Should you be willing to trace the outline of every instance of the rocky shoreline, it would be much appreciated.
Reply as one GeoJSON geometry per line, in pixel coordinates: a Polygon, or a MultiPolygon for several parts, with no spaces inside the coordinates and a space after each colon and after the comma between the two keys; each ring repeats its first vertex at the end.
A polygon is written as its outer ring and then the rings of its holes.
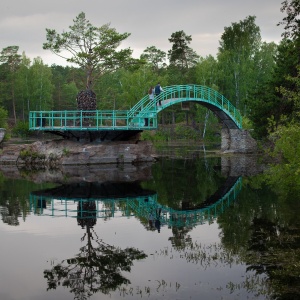
{"type": "Polygon", "coordinates": [[[155,156],[153,152],[153,147],[152,143],[147,141],[129,142],[114,142],[92,143],[81,143],[68,140],[58,139],[59,140],[37,141],[31,144],[11,144],[3,145],[0,155],[0,165],[6,165],[29,166],[43,167],[41,166],[54,167],[65,165],[85,165],[108,164],[134,164],[154,162],[155,160],[155,156]]]}

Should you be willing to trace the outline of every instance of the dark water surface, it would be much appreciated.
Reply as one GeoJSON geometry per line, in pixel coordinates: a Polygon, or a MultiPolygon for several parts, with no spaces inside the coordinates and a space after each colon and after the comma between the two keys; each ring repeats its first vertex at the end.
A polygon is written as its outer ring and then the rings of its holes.
{"type": "MultiPolygon", "coordinates": [[[[67,172],[58,180],[54,177],[28,172],[14,173],[6,171],[0,173],[0,210],[1,214],[0,229],[0,300],[71,299],[269,299],[274,295],[279,298],[283,287],[299,283],[286,284],[281,273],[279,254],[285,255],[282,251],[274,252],[285,239],[277,240],[283,230],[287,236],[289,227],[298,227],[297,205],[289,205],[282,203],[274,192],[260,181],[259,176],[242,176],[224,169],[220,158],[164,159],[143,170],[142,181],[131,170],[127,172],[126,166],[118,166],[111,179],[108,171],[102,166],[94,167],[89,176],[81,176],[80,170],[72,169],[76,175],[67,172]]],[[[297,241],[293,239],[289,241],[289,248],[298,249],[297,241]]],[[[298,299],[295,287],[292,292],[289,299],[298,299]]]]}

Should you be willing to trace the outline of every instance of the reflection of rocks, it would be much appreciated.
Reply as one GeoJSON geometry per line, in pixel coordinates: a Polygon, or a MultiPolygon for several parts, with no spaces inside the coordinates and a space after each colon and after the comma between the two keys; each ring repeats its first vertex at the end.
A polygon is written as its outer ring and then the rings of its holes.
{"type": "Polygon", "coordinates": [[[258,161],[259,157],[255,155],[244,155],[240,154],[242,155],[222,156],[221,157],[221,166],[222,174],[226,176],[250,176],[255,175],[261,173],[266,169],[266,165],[260,164],[258,161]]]}
{"type": "Polygon", "coordinates": [[[123,199],[127,200],[129,198],[147,197],[156,193],[154,191],[143,188],[137,180],[133,182],[91,182],[93,183],[82,182],[70,184],[63,184],[59,186],[53,188],[35,191],[30,194],[40,197],[48,197],[54,199],[67,199],[79,201],[83,203],[97,199],[104,199],[104,201],[112,199],[123,199]]]}
{"type": "Polygon", "coordinates": [[[105,182],[109,181],[122,182],[130,182],[138,180],[147,180],[151,179],[151,164],[142,164],[136,165],[128,164],[122,165],[112,164],[84,166],[61,166],[56,169],[41,169],[27,172],[29,171],[23,169],[19,169],[14,165],[0,165],[0,171],[7,177],[17,179],[25,178],[38,183],[46,182],[65,183],[88,182],[105,182]]]}
{"type": "Polygon", "coordinates": [[[145,142],[141,141],[137,143],[123,142],[84,143],[75,142],[67,140],[56,140],[52,141],[39,141],[32,144],[22,145],[11,145],[4,147],[2,152],[0,155],[0,164],[13,164],[24,165],[24,164],[37,166],[46,165],[50,166],[65,165],[107,164],[115,163],[122,164],[130,163],[151,162],[155,161],[152,155],[152,144],[149,142],[145,142]]]}

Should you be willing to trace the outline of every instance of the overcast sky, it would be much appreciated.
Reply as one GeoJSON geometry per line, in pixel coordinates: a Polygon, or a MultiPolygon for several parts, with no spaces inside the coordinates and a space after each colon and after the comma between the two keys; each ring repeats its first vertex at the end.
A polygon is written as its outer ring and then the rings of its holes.
{"type": "Polygon", "coordinates": [[[69,26],[73,24],[73,20],[81,12],[86,13],[86,18],[95,26],[99,27],[108,23],[120,33],[128,32],[132,35],[122,43],[122,47],[130,47],[133,51],[133,56],[137,58],[150,45],[166,52],[171,49],[172,44],[168,40],[174,32],[182,30],[193,38],[190,47],[198,54],[204,57],[210,54],[215,56],[218,50],[220,38],[226,27],[243,20],[248,16],[256,16],[256,24],[260,27],[262,40],[268,42],[273,41],[277,43],[281,40],[282,26],[276,26],[286,15],[280,11],[282,0],[169,0],[153,1],[137,0],[23,0],[1,0],[0,8],[0,50],[8,46],[16,45],[20,47],[20,54],[24,51],[26,55],[32,59],[39,56],[43,59],[44,63],[50,65],[54,63],[62,65],[66,63],[48,50],[43,50],[42,46],[46,39],[46,28],[54,29],[59,33],[69,30],[69,26]]]}

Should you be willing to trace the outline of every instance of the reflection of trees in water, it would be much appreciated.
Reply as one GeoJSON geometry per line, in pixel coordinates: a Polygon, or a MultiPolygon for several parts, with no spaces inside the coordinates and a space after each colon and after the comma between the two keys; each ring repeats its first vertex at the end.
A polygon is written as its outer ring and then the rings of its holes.
{"type": "Polygon", "coordinates": [[[87,226],[92,227],[95,225],[96,225],[97,220],[96,205],[95,201],[91,201],[87,200],[89,201],[79,201],[77,205],[77,209],[78,213],[77,218],[78,225],[79,225],[83,228],[87,226]]]}
{"type": "Polygon", "coordinates": [[[188,232],[193,228],[187,227],[172,227],[172,230],[173,236],[169,238],[173,247],[178,250],[183,249],[184,249],[190,245],[192,241],[191,237],[188,234],[188,232]]]}
{"type": "MultiPolygon", "coordinates": [[[[0,206],[0,213],[2,217],[2,221],[7,224],[13,226],[17,226],[19,225],[19,221],[18,218],[20,217],[21,213],[21,207],[20,203],[18,199],[11,199],[9,200],[1,202],[2,206],[0,206]]],[[[25,213],[26,215],[26,211],[25,209],[25,213]]]]}
{"type": "MultiPolygon", "coordinates": [[[[218,219],[218,223],[223,232],[222,237],[222,242],[227,252],[232,252],[240,256],[242,261],[247,264],[248,273],[257,278],[257,282],[253,286],[259,295],[269,295],[271,299],[300,299],[300,240],[299,201],[294,197],[283,199],[274,193],[276,190],[268,188],[264,183],[264,175],[260,175],[249,179],[248,183],[249,187],[243,186],[244,193],[240,196],[239,202],[229,211],[225,211],[218,219]],[[263,282],[258,280],[264,278],[263,282]]],[[[231,283],[229,287],[233,290],[239,290],[242,286],[248,283],[244,281],[237,283],[231,283]]],[[[290,192],[293,193],[293,189],[290,185],[290,192]]]]}
{"type": "Polygon", "coordinates": [[[251,227],[251,236],[248,242],[248,247],[245,259],[248,265],[248,270],[251,270],[260,275],[264,274],[268,276],[268,282],[269,286],[273,291],[274,299],[300,299],[300,226],[299,222],[291,224],[282,224],[262,218],[254,218],[251,227]]]}
{"type": "Polygon", "coordinates": [[[77,216],[78,223],[82,228],[86,227],[86,231],[81,240],[86,240],[87,244],[80,248],[80,252],[75,257],[64,260],[49,270],[44,270],[44,276],[47,280],[48,285],[48,289],[55,289],[60,285],[70,288],[70,292],[75,294],[75,299],[86,299],[95,293],[100,292],[106,294],[117,289],[117,287],[123,284],[129,284],[130,282],[127,278],[122,275],[122,271],[130,272],[134,260],[138,260],[146,258],[146,254],[139,250],[131,247],[123,250],[120,248],[109,245],[99,239],[96,233],[93,229],[93,225],[96,224],[96,214],[95,216],[96,207],[94,201],[88,201],[83,204],[84,213],[77,216]]]}
{"type": "Polygon", "coordinates": [[[180,248],[167,247],[163,249],[157,250],[154,256],[162,256],[173,257],[177,256],[185,260],[189,263],[198,264],[205,269],[208,267],[214,267],[218,266],[220,267],[229,266],[241,263],[239,256],[229,252],[225,249],[221,243],[206,244],[198,242],[194,242],[189,238],[188,238],[184,247],[180,248]]]}
{"type": "Polygon", "coordinates": [[[142,183],[144,188],[154,189],[159,196],[159,201],[161,205],[171,207],[174,209],[181,209],[183,204],[184,203],[194,201],[193,205],[197,205],[202,203],[216,191],[223,183],[226,179],[217,168],[213,166],[219,166],[221,162],[219,158],[211,158],[209,161],[209,166],[201,159],[164,159],[154,164],[152,170],[153,180],[142,183]]]}

